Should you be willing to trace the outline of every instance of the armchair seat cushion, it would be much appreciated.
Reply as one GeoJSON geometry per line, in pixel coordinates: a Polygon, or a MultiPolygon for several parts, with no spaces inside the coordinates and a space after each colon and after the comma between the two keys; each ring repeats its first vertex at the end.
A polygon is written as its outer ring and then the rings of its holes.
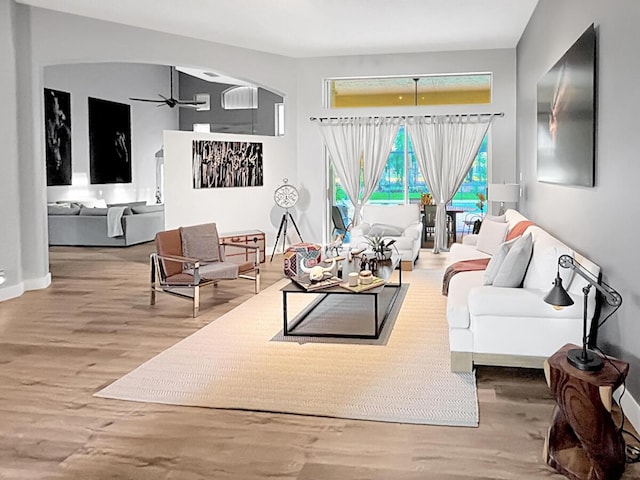
{"type": "Polygon", "coordinates": [[[201,265],[199,269],[200,277],[204,279],[220,280],[227,279],[236,279],[238,276],[238,264],[227,262],[214,262],[201,265]]]}
{"type": "Polygon", "coordinates": [[[170,285],[183,285],[187,286],[188,285],[192,285],[194,281],[193,275],[188,273],[178,273],[166,277],[165,282],[170,285]]]}

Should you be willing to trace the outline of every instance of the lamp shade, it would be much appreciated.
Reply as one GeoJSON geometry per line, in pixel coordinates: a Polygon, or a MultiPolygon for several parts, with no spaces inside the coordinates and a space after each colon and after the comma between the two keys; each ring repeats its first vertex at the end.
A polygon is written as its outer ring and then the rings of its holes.
{"type": "Polygon", "coordinates": [[[562,280],[558,273],[554,281],[554,285],[547,295],[544,297],[544,301],[549,304],[555,307],[563,307],[573,305],[574,303],[570,296],[564,288],[562,284],[562,280]]]}
{"type": "Polygon", "coordinates": [[[490,184],[488,187],[488,200],[490,201],[497,202],[514,203],[519,200],[519,193],[520,189],[519,184],[490,184]]]}

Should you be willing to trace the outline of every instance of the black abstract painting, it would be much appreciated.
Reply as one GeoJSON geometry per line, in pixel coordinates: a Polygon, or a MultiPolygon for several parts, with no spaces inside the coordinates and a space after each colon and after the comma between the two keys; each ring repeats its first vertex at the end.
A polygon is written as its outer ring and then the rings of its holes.
{"type": "Polygon", "coordinates": [[[88,97],[90,155],[90,174],[91,184],[131,183],[131,122],[130,105],[88,97]]]}
{"type": "Polygon", "coordinates": [[[194,140],[192,152],[193,176],[193,185],[195,189],[208,188],[239,187],[263,186],[263,144],[252,142],[194,140]]]}
{"type": "Polygon", "coordinates": [[[46,162],[47,186],[71,185],[72,168],[71,163],[71,110],[70,93],[51,89],[45,88],[44,93],[45,121],[46,151],[46,162]]]}
{"type": "Polygon", "coordinates": [[[538,151],[538,180],[543,182],[590,187],[594,186],[595,158],[596,108],[596,43],[597,37],[595,28],[592,24],[539,82],[537,87],[538,151]]]}

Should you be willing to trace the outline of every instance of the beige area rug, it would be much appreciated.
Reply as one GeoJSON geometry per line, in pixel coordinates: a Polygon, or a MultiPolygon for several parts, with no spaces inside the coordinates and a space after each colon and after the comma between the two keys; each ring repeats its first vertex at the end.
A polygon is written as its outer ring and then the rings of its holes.
{"type": "MultiPolygon", "coordinates": [[[[397,317],[387,322],[380,341],[341,340],[282,337],[282,294],[279,289],[288,282],[282,280],[145,363],[94,395],[114,399],[178,405],[277,412],[390,422],[460,426],[478,426],[477,394],[474,373],[450,373],[448,330],[445,317],[445,298],[440,295],[442,274],[441,270],[415,270],[403,273],[403,282],[410,284],[403,301],[396,302],[397,317]]],[[[301,311],[315,294],[289,296],[289,310],[291,314],[301,311]]]]}

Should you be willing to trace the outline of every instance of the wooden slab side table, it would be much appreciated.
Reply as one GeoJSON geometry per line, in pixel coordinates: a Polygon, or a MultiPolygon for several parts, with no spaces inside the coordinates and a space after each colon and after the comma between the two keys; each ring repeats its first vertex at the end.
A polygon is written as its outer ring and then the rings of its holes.
{"type": "Polygon", "coordinates": [[[605,360],[603,369],[595,372],[580,371],[568,363],[566,354],[569,349],[581,348],[568,343],[544,362],[545,375],[549,386],[557,402],[552,421],[545,443],[543,455],[547,463],[559,472],[572,480],[612,480],[619,479],[625,468],[625,445],[622,436],[611,416],[612,394],[623,382],[627,375],[630,364],[616,359],[605,360]]]}

